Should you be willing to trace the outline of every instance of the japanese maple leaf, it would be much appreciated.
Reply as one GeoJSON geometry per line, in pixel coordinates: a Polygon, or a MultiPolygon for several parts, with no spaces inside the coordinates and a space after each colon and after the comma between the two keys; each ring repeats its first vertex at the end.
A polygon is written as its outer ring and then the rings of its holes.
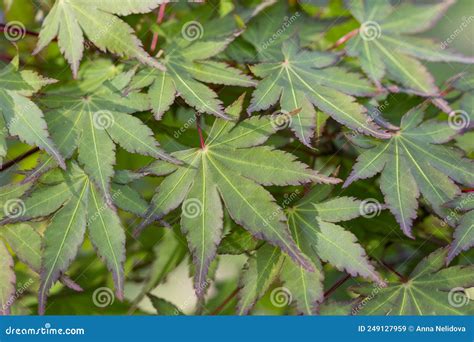
{"type": "MultiPolygon", "coordinates": [[[[302,163],[296,161],[294,155],[266,146],[261,146],[276,129],[268,117],[259,118],[255,117],[237,124],[217,118],[209,133],[203,148],[183,150],[171,155],[184,161],[184,165],[179,166],[159,161],[148,167],[146,171],[156,175],[168,175],[157,189],[146,218],[139,230],[155,219],[161,218],[182,204],[181,229],[186,236],[195,266],[195,287],[198,295],[202,296],[210,262],[214,259],[217,248],[222,238],[224,206],[232,219],[256,237],[265,240],[278,247],[294,259],[297,264],[313,272],[315,270],[310,261],[300,250],[291,236],[286,218],[270,193],[260,185],[294,185],[311,182],[338,183],[338,179],[322,176],[302,163]]],[[[243,96],[227,109],[227,116],[237,119],[242,108],[243,96]]]]}
{"type": "MultiPolygon", "coordinates": [[[[9,314],[14,303],[18,296],[15,287],[13,287],[13,292],[9,292],[11,284],[15,282],[14,262],[8,250],[4,250],[6,244],[13,252],[15,256],[37,274],[41,274],[41,247],[43,242],[43,238],[39,233],[39,228],[31,223],[16,223],[14,224],[6,225],[2,227],[1,237],[5,240],[0,242],[0,258],[2,258],[2,265],[5,266],[0,273],[0,287],[2,287],[2,296],[0,299],[2,305],[0,310],[0,314],[9,314]]],[[[82,292],[82,288],[73,281],[67,275],[62,274],[59,279],[62,284],[75,291],[82,292]]]]}
{"type": "MultiPolygon", "coordinates": [[[[77,148],[78,152],[78,160],[105,196],[109,197],[110,181],[114,174],[113,167],[115,163],[115,144],[119,144],[127,151],[164,159],[173,162],[178,162],[160,149],[152,131],[141,120],[129,114],[148,109],[149,105],[145,95],[130,93],[126,96],[122,96],[123,89],[127,86],[134,74],[134,70],[121,73],[110,79],[105,79],[91,87],[87,77],[76,87],[71,88],[63,87],[54,92],[50,92],[43,103],[51,109],[46,114],[51,130],[51,134],[64,156],[69,158],[77,148]]],[[[48,160],[40,168],[47,168],[48,160]]]]}
{"type": "Polygon", "coordinates": [[[229,66],[223,62],[212,61],[208,59],[223,51],[232,39],[212,40],[199,40],[190,42],[183,39],[173,40],[173,48],[169,45],[164,51],[163,63],[166,67],[166,71],[150,68],[139,71],[132,81],[129,89],[140,89],[149,86],[148,94],[150,98],[151,106],[157,120],[160,120],[163,114],[174,102],[178,94],[189,105],[195,108],[198,112],[211,114],[221,118],[230,119],[225,113],[221,102],[214,91],[201,82],[246,87],[257,85],[251,78],[243,74],[237,69],[229,66]]]}
{"type": "Polygon", "coordinates": [[[449,114],[452,125],[458,129],[462,133],[468,130],[472,130],[474,127],[474,74],[470,73],[468,74],[462,74],[455,76],[455,79],[452,85],[454,88],[464,93],[461,98],[460,103],[460,110],[455,110],[449,114]]]}
{"type": "Polygon", "coordinates": [[[360,276],[372,280],[383,287],[384,283],[370,262],[363,248],[358,244],[355,235],[335,223],[352,219],[360,216],[363,212],[364,202],[351,197],[337,197],[326,199],[334,187],[327,185],[316,187],[299,201],[285,209],[292,235],[297,245],[310,259],[315,271],[309,272],[289,258],[281,254],[279,250],[271,246],[260,247],[249,260],[240,279],[240,289],[237,310],[238,314],[248,314],[259,298],[263,296],[277,278],[283,282],[289,304],[295,302],[298,313],[308,315],[316,314],[324,298],[323,280],[324,276],[322,262],[327,262],[339,269],[355,276],[360,276]]]}
{"type": "Polygon", "coordinates": [[[448,202],[445,206],[451,209],[446,217],[446,220],[455,219],[456,224],[456,228],[453,235],[453,240],[449,248],[446,261],[449,265],[453,258],[463,251],[466,251],[474,245],[474,192],[469,192],[461,195],[453,201],[448,202]]]}
{"type": "Polygon", "coordinates": [[[43,22],[37,46],[34,52],[36,54],[45,47],[57,36],[58,44],[61,51],[71,66],[75,78],[77,75],[84,48],[84,33],[91,42],[103,51],[109,51],[118,55],[135,58],[141,62],[150,66],[163,69],[163,66],[150,56],[142,47],[142,43],[134,34],[133,30],[130,26],[115,15],[126,15],[138,13],[148,13],[165,1],[159,0],[129,0],[125,1],[107,0],[57,0],[43,22]]]}
{"type": "MultiPolygon", "coordinates": [[[[123,299],[125,248],[125,234],[123,226],[112,202],[107,202],[91,178],[75,163],[68,163],[68,171],[60,172],[56,169],[44,174],[37,185],[22,198],[23,208],[20,215],[10,216],[8,222],[31,220],[51,217],[42,240],[43,249],[41,255],[41,261],[30,258],[26,258],[35,269],[40,271],[41,282],[39,292],[39,312],[44,313],[48,293],[50,289],[59,278],[63,279],[63,275],[75,258],[84,238],[86,228],[88,228],[89,237],[99,255],[103,260],[113,276],[118,299],[123,299]]],[[[116,182],[111,197],[112,201],[125,210],[135,213],[141,214],[144,200],[123,182],[128,182],[121,173],[116,182]]],[[[11,229],[16,229],[14,224],[11,229]]]]}
{"type": "Polygon", "coordinates": [[[18,136],[20,140],[28,144],[37,146],[41,149],[49,153],[54,160],[62,167],[65,167],[64,160],[54,143],[50,138],[44,118],[41,109],[33,102],[28,98],[32,95],[37,92],[45,85],[57,82],[54,80],[44,78],[32,71],[25,70],[20,72],[18,69],[19,58],[15,57],[12,62],[3,68],[0,72],[0,164],[7,153],[7,144],[6,139],[8,135],[18,136]]]}
{"type": "Polygon", "coordinates": [[[282,113],[290,113],[299,110],[297,114],[289,117],[289,125],[301,142],[310,146],[317,120],[315,106],[342,124],[372,136],[385,139],[391,136],[379,129],[366,114],[366,108],[356,102],[354,97],[346,94],[364,96],[372,94],[375,90],[371,84],[361,78],[356,74],[347,72],[343,69],[338,67],[327,68],[338,60],[337,55],[331,53],[301,50],[299,46],[299,41],[295,39],[285,41],[282,45],[280,58],[270,62],[258,64],[250,67],[251,71],[257,76],[262,78],[252,95],[251,104],[247,112],[263,111],[279,101],[282,113]]]}
{"type": "Polygon", "coordinates": [[[452,51],[428,38],[421,38],[413,36],[413,34],[429,30],[455,1],[449,0],[437,5],[422,5],[404,4],[393,8],[388,0],[352,0],[350,4],[350,9],[353,15],[361,25],[357,35],[350,39],[346,48],[349,55],[359,57],[362,69],[374,82],[379,83],[386,74],[392,80],[400,84],[407,89],[426,96],[435,95],[440,92],[427,68],[418,59],[430,61],[469,63],[474,63],[474,57],[466,57],[452,51]]]}
{"type": "Polygon", "coordinates": [[[375,141],[367,148],[363,149],[354,166],[351,174],[343,185],[347,186],[357,179],[365,179],[381,173],[380,187],[385,197],[385,201],[406,235],[413,238],[411,230],[416,214],[420,192],[436,213],[443,218],[447,213],[447,209],[442,205],[460,193],[460,188],[452,181],[469,186],[474,185],[473,161],[463,158],[459,150],[441,144],[450,141],[458,131],[448,123],[435,120],[430,120],[423,122],[423,111],[422,107],[416,107],[404,115],[401,121],[401,129],[391,139],[384,141],[375,141]]]}
{"type": "Polygon", "coordinates": [[[443,268],[447,253],[446,249],[439,249],[426,257],[417,265],[407,278],[392,282],[385,288],[379,288],[375,291],[374,286],[355,287],[355,291],[361,294],[361,298],[351,312],[361,315],[470,315],[474,314],[474,304],[465,293],[466,289],[474,286],[474,266],[459,265],[447,268],[443,268]]]}

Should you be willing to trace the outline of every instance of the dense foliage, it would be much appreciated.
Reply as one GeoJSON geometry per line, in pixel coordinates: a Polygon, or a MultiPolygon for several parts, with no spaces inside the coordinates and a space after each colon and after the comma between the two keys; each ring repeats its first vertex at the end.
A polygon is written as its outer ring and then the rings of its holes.
{"type": "Polygon", "coordinates": [[[0,314],[198,314],[445,315],[474,313],[474,253],[474,167],[473,98],[474,90],[472,36],[468,34],[473,17],[461,17],[470,1],[446,1],[420,4],[388,0],[308,1],[211,0],[204,3],[151,0],[4,0],[0,71],[0,314]],[[452,46],[466,35],[470,49],[459,53],[452,46]],[[441,32],[435,25],[449,14],[452,27],[441,32]]]}

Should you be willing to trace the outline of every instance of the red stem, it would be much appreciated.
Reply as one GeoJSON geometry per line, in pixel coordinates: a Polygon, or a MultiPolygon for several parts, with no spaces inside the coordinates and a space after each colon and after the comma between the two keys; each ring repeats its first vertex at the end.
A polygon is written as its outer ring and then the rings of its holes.
{"type": "Polygon", "coordinates": [[[200,115],[198,114],[196,114],[196,126],[198,131],[200,142],[201,148],[204,149],[206,147],[203,136],[202,129],[200,123],[200,115]]]}
{"type": "Polygon", "coordinates": [[[332,50],[343,44],[350,39],[355,36],[359,32],[359,28],[358,28],[349,32],[334,43],[329,49],[330,50],[332,50]]]}
{"type": "Polygon", "coordinates": [[[218,315],[225,307],[238,293],[240,289],[239,287],[238,287],[212,312],[211,315],[218,315]]]}
{"type": "Polygon", "coordinates": [[[348,274],[342,278],[338,281],[328,290],[324,293],[324,297],[325,299],[327,298],[348,280],[352,277],[348,274]]]}
{"type": "MultiPolygon", "coordinates": [[[[164,18],[165,10],[166,6],[166,2],[164,3],[162,3],[159,8],[156,22],[157,24],[161,24],[164,18]]],[[[158,32],[154,32],[153,35],[152,42],[150,48],[151,52],[155,51],[158,41],[158,32]]]]}
{"type": "Polygon", "coordinates": [[[0,171],[3,171],[7,169],[26,158],[35,153],[39,151],[39,147],[35,147],[18,156],[11,160],[5,163],[0,167],[0,171]]]}

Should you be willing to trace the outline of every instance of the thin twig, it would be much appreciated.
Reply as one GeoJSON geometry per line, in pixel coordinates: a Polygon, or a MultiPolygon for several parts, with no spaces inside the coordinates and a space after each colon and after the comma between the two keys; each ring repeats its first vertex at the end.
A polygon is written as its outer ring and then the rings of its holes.
{"type": "MultiPolygon", "coordinates": [[[[159,8],[156,22],[158,25],[161,24],[164,18],[165,10],[166,6],[166,2],[164,3],[162,3],[159,8]]],[[[154,32],[153,35],[152,42],[150,48],[151,52],[154,52],[156,48],[158,41],[158,32],[154,32]]]]}
{"type": "MultiPolygon", "coordinates": [[[[22,31],[26,34],[32,36],[39,36],[39,33],[27,30],[22,28],[22,31]]],[[[6,32],[7,28],[7,24],[0,23],[0,29],[3,31],[1,32],[6,32]]]]}
{"type": "Polygon", "coordinates": [[[200,115],[198,114],[196,114],[196,126],[198,131],[200,142],[201,148],[204,149],[206,147],[205,142],[203,136],[202,129],[200,123],[200,115]]]}
{"type": "Polygon", "coordinates": [[[398,276],[398,279],[399,277],[400,281],[405,282],[407,281],[407,278],[398,272],[390,265],[385,263],[386,262],[380,261],[381,264],[387,269],[391,272],[398,276]]]}
{"type": "Polygon", "coordinates": [[[335,283],[331,288],[324,293],[324,297],[325,299],[327,298],[341,286],[348,280],[352,277],[348,274],[342,278],[335,283]]]}
{"type": "Polygon", "coordinates": [[[343,44],[350,39],[355,36],[359,32],[359,28],[358,28],[349,32],[345,35],[336,41],[329,49],[330,50],[332,50],[338,47],[343,44]]]}
{"type": "Polygon", "coordinates": [[[210,314],[213,315],[218,315],[226,306],[238,293],[240,289],[241,288],[237,287],[219,306],[210,314]]]}
{"type": "Polygon", "coordinates": [[[0,172],[5,170],[9,168],[19,162],[25,159],[35,153],[39,151],[39,147],[35,147],[18,156],[11,160],[3,164],[0,168],[0,172]]]}

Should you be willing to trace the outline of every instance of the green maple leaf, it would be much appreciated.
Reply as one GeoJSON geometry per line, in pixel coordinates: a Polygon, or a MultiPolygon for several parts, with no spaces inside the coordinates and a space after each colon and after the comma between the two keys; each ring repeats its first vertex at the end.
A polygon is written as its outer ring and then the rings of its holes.
{"type": "Polygon", "coordinates": [[[109,51],[115,54],[135,58],[143,63],[163,70],[163,66],[150,56],[142,47],[142,43],[134,34],[133,30],[130,26],[114,15],[126,15],[138,13],[148,13],[162,3],[162,0],[130,0],[119,2],[112,0],[57,0],[43,22],[37,46],[34,52],[36,54],[45,47],[57,36],[58,44],[61,51],[71,66],[75,78],[77,75],[80,62],[83,56],[84,44],[84,33],[91,42],[103,51],[109,51]]]}
{"type": "Polygon", "coordinates": [[[148,298],[149,298],[158,315],[167,316],[184,315],[184,313],[177,308],[174,304],[164,299],[154,296],[155,295],[148,294],[148,298]]]}
{"type": "Polygon", "coordinates": [[[474,193],[465,193],[454,200],[449,202],[445,206],[451,209],[446,217],[447,220],[451,220],[453,215],[456,220],[458,214],[463,214],[456,222],[457,224],[456,229],[453,235],[453,241],[450,246],[447,256],[447,263],[449,264],[456,255],[463,251],[466,251],[474,245],[474,193]]]}
{"type": "Polygon", "coordinates": [[[391,6],[388,0],[356,0],[351,2],[350,10],[361,26],[357,35],[348,42],[346,48],[349,55],[359,57],[362,68],[371,79],[378,84],[386,74],[390,79],[395,81],[407,89],[423,95],[437,95],[439,91],[432,76],[426,68],[418,59],[430,61],[470,63],[474,63],[474,58],[460,55],[427,38],[418,38],[411,34],[425,31],[432,27],[454,1],[447,1],[437,5],[429,5],[419,6],[411,4],[404,4],[395,8],[391,6]]]}
{"type": "Polygon", "coordinates": [[[13,269],[14,263],[13,259],[8,250],[1,239],[0,242],[0,262],[2,266],[0,270],[0,293],[2,294],[0,297],[0,315],[10,315],[11,300],[14,296],[16,291],[15,282],[16,284],[16,278],[15,273],[13,269]]]}
{"type": "MultiPolygon", "coordinates": [[[[20,221],[46,217],[52,215],[51,220],[44,234],[40,273],[41,281],[39,292],[39,312],[44,313],[48,293],[53,284],[61,277],[75,258],[84,238],[86,227],[88,228],[89,237],[98,254],[102,258],[113,275],[116,291],[118,298],[123,298],[124,274],[123,264],[125,260],[125,236],[124,229],[113,204],[105,200],[98,188],[85,172],[76,163],[69,163],[67,172],[58,172],[54,170],[44,175],[39,184],[24,200],[24,210],[19,217],[12,217],[9,221],[20,221]]],[[[113,193],[111,197],[113,201],[121,195],[113,193]]],[[[38,269],[38,264],[33,268],[38,269]]]]}
{"type": "Polygon", "coordinates": [[[364,249],[358,244],[355,235],[335,223],[352,219],[361,215],[363,202],[350,197],[338,197],[327,199],[333,187],[325,185],[315,188],[295,204],[285,209],[292,235],[298,246],[310,259],[316,271],[310,272],[296,264],[271,246],[258,249],[255,255],[251,257],[241,278],[240,284],[242,288],[239,297],[238,314],[248,314],[257,301],[269,288],[272,283],[278,278],[284,283],[284,288],[288,297],[288,305],[293,300],[296,304],[297,313],[309,315],[317,313],[324,298],[324,292],[323,285],[324,275],[321,262],[327,262],[341,271],[345,271],[353,276],[361,276],[374,281],[382,286],[383,282],[368,259],[364,249]]]}
{"type": "Polygon", "coordinates": [[[282,112],[290,113],[299,110],[299,112],[288,120],[290,127],[303,144],[310,146],[317,120],[315,106],[340,123],[369,135],[380,138],[389,138],[388,134],[379,129],[366,114],[366,109],[361,105],[355,102],[355,98],[347,94],[363,96],[373,94],[375,90],[371,84],[354,73],[350,73],[339,67],[328,67],[337,61],[337,55],[325,52],[308,51],[300,49],[298,40],[293,39],[285,41],[282,45],[280,57],[272,61],[259,64],[249,67],[256,76],[262,78],[252,95],[251,103],[248,112],[253,112],[267,109],[279,101],[282,112]]]}
{"type": "MultiPolygon", "coordinates": [[[[256,237],[268,241],[290,255],[300,265],[308,269],[312,269],[308,259],[300,252],[291,236],[286,219],[271,194],[260,185],[294,185],[311,182],[323,182],[336,183],[340,180],[320,175],[295,159],[293,155],[265,146],[260,146],[276,129],[268,117],[260,118],[254,117],[237,124],[224,120],[216,119],[206,139],[204,148],[183,150],[171,154],[183,161],[185,165],[179,166],[159,161],[147,168],[147,172],[160,176],[168,175],[158,187],[146,219],[141,225],[140,229],[155,219],[160,219],[182,203],[181,228],[187,238],[195,266],[195,287],[198,295],[202,295],[202,288],[206,281],[209,265],[214,258],[223,234],[223,224],[224,204],[232,219],[256,237]]],[[[243,96],[227,109],[227,115],[236,119],[242,109],[243,96]]]]}
{"type": "Polygon", "coordinates": [[[232,39],[212,40],[203,41],[199,40],[190,42],[183,39],[172,40],[173,45],[164,49],[163,63],[166,67],[166,71],[149,68],[141,71],[133,78],[130,89],[140,89],[149,86],[148,94],[150,98],[151,106],[156,119],[160,120],[163,114],[174,102],[178,94],[189,105],[195,108],[198,112],[211,114],[221,118],[230,119],[225,113],[221,102],[214,91],[201,82],[225,85],[230,85],[246,87],[257,85],[251,78],[243,74],[237,69],[229,66],[223,62],[212,61],[208,59],[223,51],[232,39]]]}
{"type": "Polygon", "coordinates": [[[426,257],[421,261],[406,279],[392,282],[385,288],[376,288],[368,286],[356,288],[356,292],[360,293],[363,297],[353,309],[353,313],[363,315],[472,315],[474,311],[474,304],[465,293],[466,289],[474,286],[474,266],[455,266],[443,269],[447,251],[443,249],[439,249],[426,257]]]}
{"type": "Polygon", "coordinates": [[[455,77],[455,79],[452,85],[454,88],[464,93],[461,98],[460,103],[460,110],[454,111],[450,114],[452,123],[462,132],[474,128],[474,74],[461,74],[455,77]]]}
{"type": "Polygon", "coordinates": [[[281,46],[283,42],[297,35],[303,46],[308,46],[324,34],[328,29],[346,19],[342,17],[327,19],[319,18],[316,20],[302,11],[293,12],[288,9],[288,5],[284,2],[277,1],[273,5],[266,9],[253,20],[250,21],[241,37],[245,41],[243,43],[238,40],[233,44],[226,51],[237,57],[242,56],[246,61],[253,62],[266,62],[278,57],[281,53],[281,46]],[[249,43],[251,44],[251,48],[248,48],[249,43]]]}
{"type": "Polygon", "coordinates": [[[12,62],[3,68],[0,72],[0,164],[7,153],[7,144],[6,139],[8,134],[18,136],[21,141],[31,145],[35,145],[49,153],[52,157],[61,167],[65,167],[63,158],[53,142],[50,138],[47,129],[47,125],[43,117],[43,113],[37,105],[28,98],[37,92],[45,85],[50,84],[55,82],[55,80],[44,78],[32,71],[18,71],[18,64],[19,60],[16,56],[12,62]]]}
{"type": "MultiPolygon", "coordinates": [[[[165,159],[172,162],[178,162],[163,151],[154,137],[152,130],[145,125],[142,121],[130,114],[148,109],[149,105],[145,95],[134,93],[122,95],[123,89],[127,86],[134,74],[134,70],[127,72],[123,72],[112,78],[95,85],[91,88],[81,89],[82,84],[89,84],[87,77],[76,87],[71,88],[63,87],[54,92],[50,92],[43,102],[49,109],[46,116],[51,132],[52,137],[65,157],[70,158],[77,147],[78,153],[78,160],[100,189],[109,199],[110,183],[114,173],[113,167],[115,163],[115,143],[120,145],[129,152],[165,159]]],[[[36,171],[36,175],[51,166],[51,158],[43,162],[36,171]]]]}
{"type": "MultiPolygon", "coordinates": [[[[18,259],[36,273],[41,274],[41,247],[43,240],[42,236],[38,233],[38,229],[29,223],[17,223],[3,226],[0,235],[15,254],[18,259]]],[[[75,291],[82,291],[81,287],[64,274],[60,278],[61,283],[75,291]]],[[[7,308],[11,307],[16,298],[15,296],[5,297],[8,301],[8,305],[7,308]]],[[[0,241],[0,245],[2,245],[3,241],[0,241]]]]}
{"type": "Polygon", "coordinates": [[[473,162],[463,158],[461,152],[454,148],[440,145],[452,139],[458,131],[448,123],[435,120],[428,120],[423,122],[423,108],[416,107],[404,115],[401,121],[401,128],[391,139],[384,141],[375,141],[363,149],[354,166],[351,174],[343,185],[347,186],[355,180],[369,178],[381,172],[380,187],[385,197],[385,201],[406,235],[413,238],[411,230],[416,214],[420,192],[436,213],[442,218],[449,213],[443,204],[454,198],[461,191],[453,181],[469,186],[473,186],[474,182],[473,162]]]}

